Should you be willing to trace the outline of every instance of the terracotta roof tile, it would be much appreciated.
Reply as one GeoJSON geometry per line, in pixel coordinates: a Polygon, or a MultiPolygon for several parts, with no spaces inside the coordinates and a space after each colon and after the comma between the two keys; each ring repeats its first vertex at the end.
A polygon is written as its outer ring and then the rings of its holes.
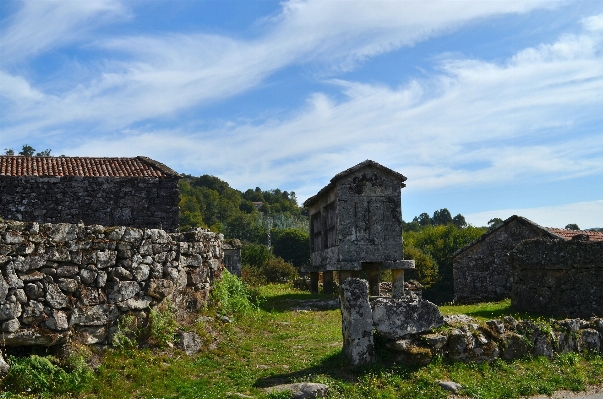
{"type": "Polygon", "coordinates": [[[147,157],[121,158],[62,157],[36,157],[14,156],[0,156],[0,176],[41,176],[54,177],[71,176],[94,177],[178,177],[178,173],[164,165],[147,157]]]}
{"type": "Polygon", "coordinates": [[[586,235],[589,237],[589,241],[603,241],[603,232],[592,231],[588,230],[573,230],[557,228],[545,228],[550,232],[559,236],[565,239],[571,239],[577,235],[586,235]]]}

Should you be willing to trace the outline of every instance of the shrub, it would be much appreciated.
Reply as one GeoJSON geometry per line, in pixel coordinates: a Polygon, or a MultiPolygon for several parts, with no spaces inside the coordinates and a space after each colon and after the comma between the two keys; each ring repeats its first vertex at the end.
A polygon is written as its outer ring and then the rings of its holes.
{"type": "Polygon", "coordinates": [[[150,309],[149,320],[149,344],[162,348],[174,342],[178,326],[175,316],[173,305],[166,299],[162,304],[155,309],[150,309]]]}
{"type": "Polygon", "coordinates": [[[289,281],[293,281],[298,275],[297,269],[291,264],[286,262],[281,258],[275,258],[268,261],[265,266],[260,269],[261,273],[265,278],[267,282],[272,283],[284,282],[289,281]]]}
{"type": "Polygon", "coordinates": [[[228,314],[246,314],[257,309],[252,300],[252,295],[242,280],[225,270],[222,274],[222,279],[215,283],[212,289],[211,294],[212,303],[218,311],[228,314]]]}
{"type": "Polygon", "coordinates": [[[241,252],[241,258],[242,264],[248,265],[252,267],[260,268],[266,264],[274,256],[270,250],[266,245],[258,244],[247,244],[242,247],[241,252]]]}
{"type": "Polygon", "coordinates": [[[32,355],[28,357],[19,358],[11,356],[7,359],[10,366],[8,373],[2,380],[0,384],[2,390],[15,393],[26,392],[31,394],[40,393],[59,393],[80,391],[93,377],[93,373],[82,359],[75,359],[71,361],[66,370],[61,367],[58,360],[51,356],[42,357],[37,355],[32,355]]]}
{"type": "Polygon", "coordinates": [[[138,340],[140,337],[140,329],[138,326],[138,319],[133,315],[129,314],[123,316],[118,322],[118,327],[112,338],[112,343],[115,347],[123,349],[131,349],[138,346],[138,340]]]}
{"type": "Polygon", "coordinates": [[[266,284],[266,280],[262,273],[260,269],[247,265],[243,265],[241,271],[241,278],[243,282],[249,286],[254,287],[266,284]]]}

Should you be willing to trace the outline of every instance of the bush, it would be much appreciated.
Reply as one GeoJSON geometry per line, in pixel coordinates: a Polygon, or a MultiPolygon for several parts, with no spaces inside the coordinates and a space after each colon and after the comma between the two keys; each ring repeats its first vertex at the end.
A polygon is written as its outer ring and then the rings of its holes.
{"type": "Polygon", "coordinates": [[[223,271],[221,280],[215,283],[212,289],[211,294],[212,302],[217,311],[227,314],[246,314],[257,309],[252,300],[252,295],[241,279],[235,276],[226,270],[223,271]]]}
{"type": "Polygon", "coordinates": [[[155,309],[150,309],[149,320],[149,343],[160,348],[164,348],[175,341],[176,334],[178,327],[176,320],[173,305],[167,300],[155,309]]]}
{"type": "Polygon", "coordinates": [[[76,359],[71,360],[66,370],[61,367],[58,360],[51,356],[42,357],[36,355],[32,355],[28,357],[19,358],[11,356],[7,359],[10,366],[8,374],[3,378],[0,384],[3,391],[16,393],[25,392],[32,394],[39,393],[57,393],[74,392],[82,390],[87,382],[93,378],[93,373],[84,361],[76,359]]]}
{"type": "Polygon", "coordinates": [[[281,231],[275,235],[273,242],[273,251],[275,255],[282,258],[287,262],[292,263],[297,268],[310,263],[310,241],[308,231],[293,228],[289,228],[281,231]]]}
{"type": "Polygon", "coordinates": [[[241,271],[241,278],[243,282],[249,286],[253,287],[257,287],[266,284],[266,280],[262,273],[261,274],[261,269],[249,266],[250,265],[243,265],[241,271]]]}
{"type": "Polygon", "coordinates": [[[273,255],[269,248],[265,245],[259,244],[247,244],[242,247],[241,252],[241,258],[242,264],[251,266],[252,267],[260,268],[264,266],[269,260],[273,258],[273,255]]]}
{"type": "Polygon", "coordinates": [[[279,283],[281,282],[292,281],[299,276],[296,268],[291,264],[286,262],[281,258],[275,258],[268,261],[267,264],[260,269],[261,274],[263,275],[268,283],[279,283]]]}

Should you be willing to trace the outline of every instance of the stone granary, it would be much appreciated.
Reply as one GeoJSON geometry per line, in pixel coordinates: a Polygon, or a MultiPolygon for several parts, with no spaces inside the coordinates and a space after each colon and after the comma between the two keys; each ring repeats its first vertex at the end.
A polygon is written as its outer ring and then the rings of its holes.
{"type": "Polygon", "coordinates": [[[178,186],[179,174],[162,164],[147,157],[123,158],[51,157],[0,156],[0,217],[14,220],[43,223],[77,223],[81,221],[87,225],[98,224],[107,226],[120,225],[141,228],[156,228],[171,232],[177,231],[179,223],[179,191],[178,186]]]}
{"type": "Polygon", "coordinates": [[[453,272],[455,295],[455,302],[465,303],[500,300],[511,297],[512,288],[511,267],[508,255],[519,243],[529,239],[542,238],[556,240],[568,240],[582,236],[588,237],[592,241],[603,240],[603,233],[590,231],[580,231],[543,227],[523,217],[514,215],[473,242],[462,248],[453,255],[453,272]]]}
{"type": "Polygon", "coordinates": [[[403,270],[414,268],[414,260],[403,260],[402,237],[401,192],[406,177],[371,160],[367,160],[334,176],[328,185],[304,202],[304,206],[310,209],[311,266],[305,267],[301,271],[310,272],[312,291],[318,292],[319,273],[322,273],[324,292],[332,293],[333,271],[338,271],[340,283],[346,278],[359,276],[362,271],[367,272],[371,295],[379,295],[379,270],[392,269],[393,284],[392,295],[400,297],[403,293],[404,278],[403,270]]]}

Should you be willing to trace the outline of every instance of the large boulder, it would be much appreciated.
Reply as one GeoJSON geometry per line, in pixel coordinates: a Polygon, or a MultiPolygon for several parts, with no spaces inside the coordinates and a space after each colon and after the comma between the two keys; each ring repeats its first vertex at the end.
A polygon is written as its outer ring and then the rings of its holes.
{"type": "Polygon", "coordinates": [[[372,303],[372,312],[373,322],[376,332],[384,338],[396,340],[401,338],[409,334],[414,334],[431,330],[444,324],[444,320],[437,306],[429,301],[421,299],[415,296],[408,296],[401,298],[377,298],[372,303]]]}
{"type": "Polygon", "coordinates": [[[347,278],[340,286],[340,300],[342,319],[343,347],[343,352],[354,366],[371,363],[374,359],[373,322],[371,308],[369,303],[368,288],[368,281],[357,278],[347,278]]]}

